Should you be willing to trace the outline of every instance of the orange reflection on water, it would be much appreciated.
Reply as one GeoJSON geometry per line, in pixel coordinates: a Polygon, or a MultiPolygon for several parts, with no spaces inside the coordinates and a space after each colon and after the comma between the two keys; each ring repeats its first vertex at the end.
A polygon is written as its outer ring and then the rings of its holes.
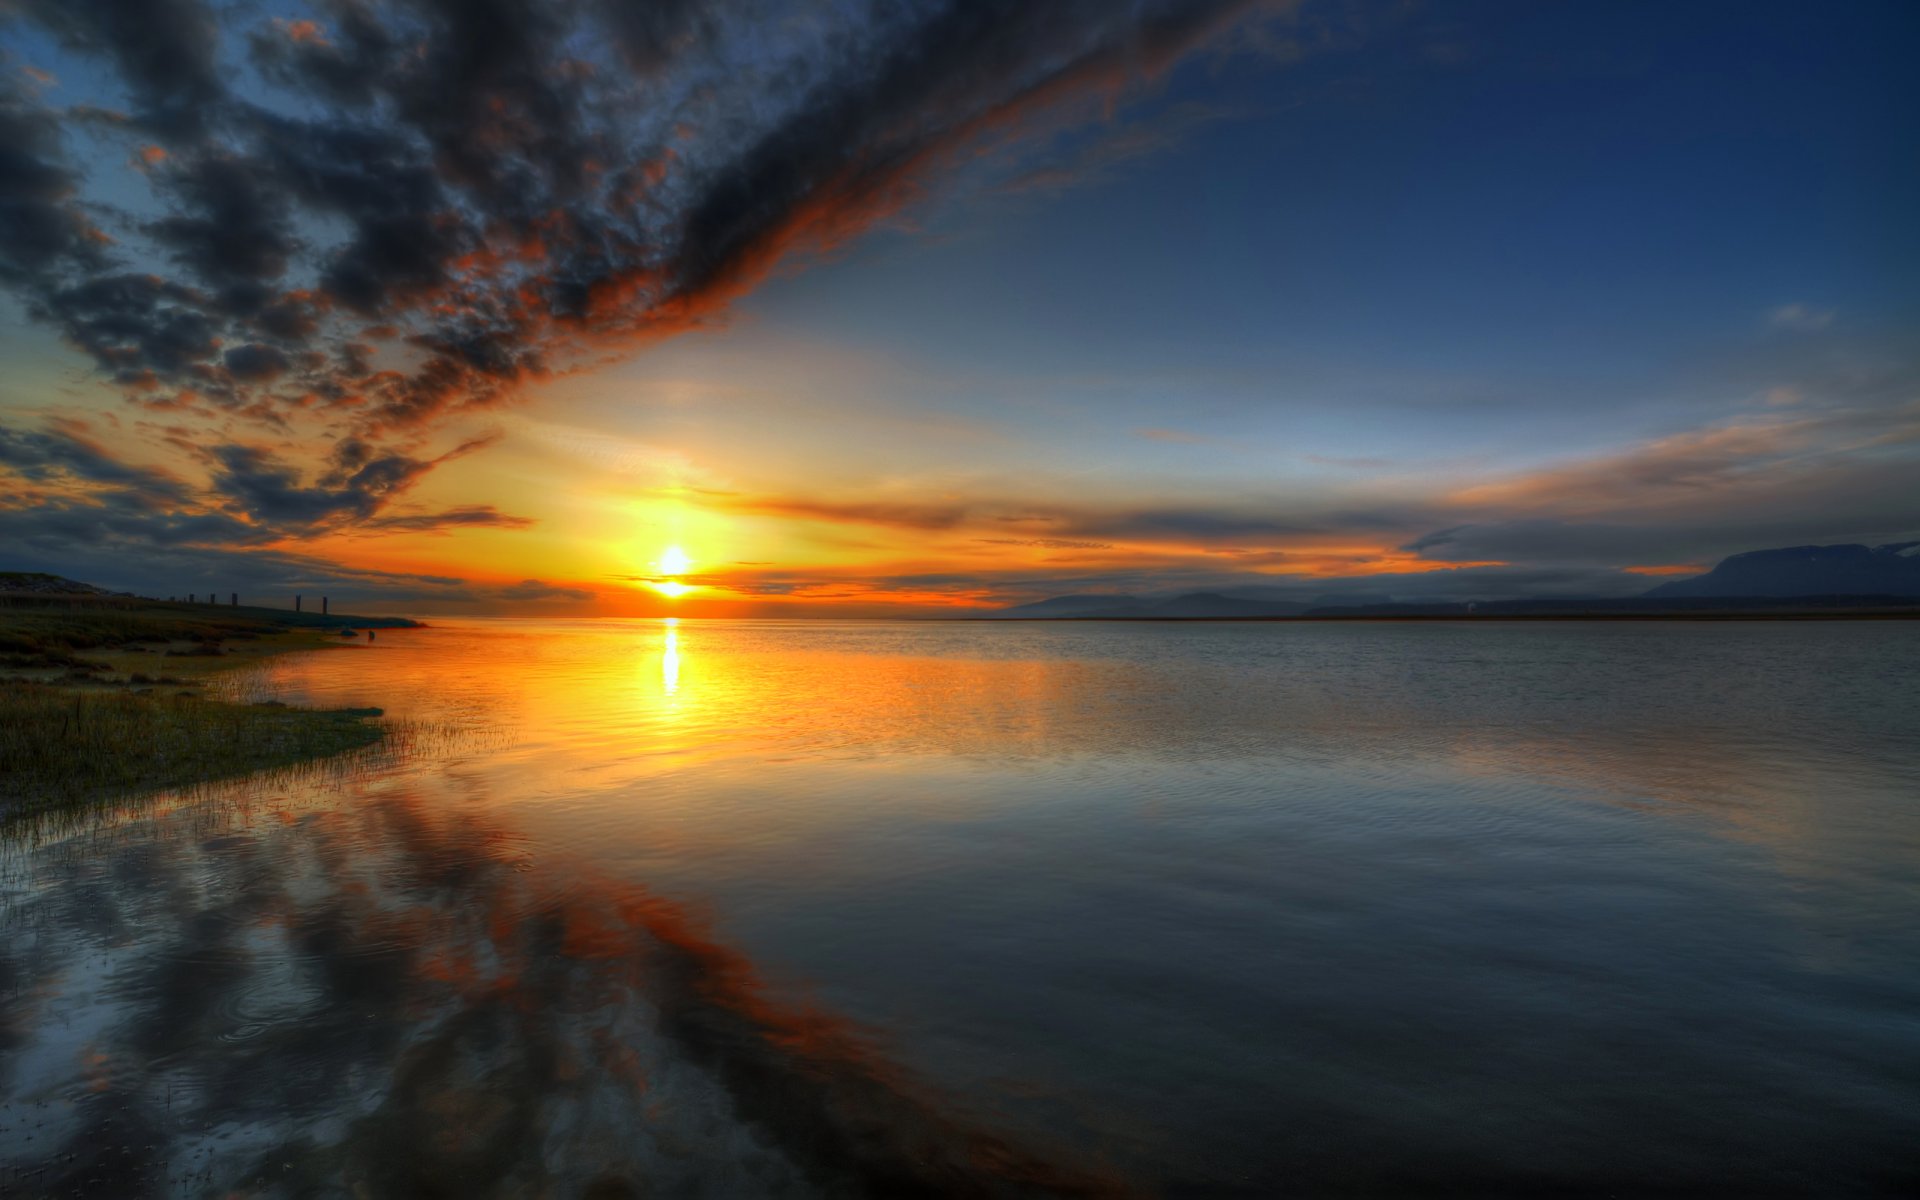
{"type": "Polygon", "coordinates": [[[664,695],[671,698],[677,694],[680,679],[679,618],[664,618],[664,636],[661,662],[662,690],[664,695]]]}
{"type": "MultiPolygon", "coordinates": [[[[1008,789],[968,782],[969,771],[1065,770],[1125,760],[1154,768],[1256,771],[1272,779],[1303,765],[1436,772],[1485,796],[1553,792],[1712,818],[1714,829],[1785,846],[1820,841],[1818,763],[1768,751],[1769,723],[1688,721],[1692,708],[1628,674],[1608,685],[1636,703],[1599,707],[1586,690],[1556,690],[1516,708],[1492,668],[1464,655],[1412,686],[1403,667],[1462,638],[1461,630],[1335,630],[1121,627],[1093,629],[855,622],[734,622],[673,618],[593,621],[447,621],[381,638],[377,647],[266,660],[257,673],[288,701],[382,707],[399,720],[485,729],[498,752],[463,760],[457,779],[548,841],[652,863],[707,854],[801,855],[852,824],[980,814],[1018,802],[1008,789]],[[1653,724],[1634,716],[1642,705],[1668,706],[1671,718],[1653,724]]],[[[1575,631],[1556,636],[1654,662],[1703,649],[1700,631],[1575,631]]],[[[1534,644],[1509,631],[1474,632],[1478,656],[1525,655],[1534,644]]],[[[1204,799],[1207,775],[1180,775],[1204,799]]],[[[804,860],[808,873],[822,872],[830,856],[804,860]]]]}

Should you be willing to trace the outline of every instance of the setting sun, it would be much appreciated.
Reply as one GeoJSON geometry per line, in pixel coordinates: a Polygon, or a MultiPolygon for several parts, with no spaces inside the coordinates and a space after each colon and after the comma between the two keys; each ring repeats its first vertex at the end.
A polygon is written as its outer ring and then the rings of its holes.
{"type": "Polygon", "coordinates": [[[1919,0],[1054,0],[0,0],[0,1024],[0,1200],[17,1192],[538,1196],[1057,1196],[1888,1195],[1919,1186],[1920,862],[1920,325],[1919,0]]]}
{"type": "Polygon", "coordinates": [[[688,583],[676,577],[685,574],[692,565],[692,561],[681,546],[673,545],[663,550],[655,564],[660,576],[647,582],[647,586],[659,594],[670,599],[675,599],[695,590],[698,585],[688,583]]]}

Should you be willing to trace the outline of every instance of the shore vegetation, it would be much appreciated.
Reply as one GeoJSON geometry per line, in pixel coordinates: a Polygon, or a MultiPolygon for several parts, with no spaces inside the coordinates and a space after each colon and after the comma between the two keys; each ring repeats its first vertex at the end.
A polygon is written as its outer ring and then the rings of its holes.
{"type": "Polygon", "coordinates": [[[150,791],[181,788],[286,767],[376,745],[388,733],[377,709],[309,709],[272,702],[248,704],[210,697],[206,686],[215,673],[282,652],[346,646],[339,629],[413,624],[389,618],[328,617],[208,604],[192,605],[86,592],[66,594],[0,591],[0,820],[107,802],[150,791]]]}

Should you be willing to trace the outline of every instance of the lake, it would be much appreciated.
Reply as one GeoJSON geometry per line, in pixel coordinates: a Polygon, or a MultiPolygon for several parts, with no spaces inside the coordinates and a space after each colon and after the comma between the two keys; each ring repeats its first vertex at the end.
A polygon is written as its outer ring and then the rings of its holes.
{"type": "Polygon", "coordinates": [[[273,659],[222,684],[239,698],[382,707],[401,729],[388,749],[319,768],[130,804],[96,818],[14,830],[0,852],[0,1194],[332,1196],[1387,1196],[1908,1195],[1920,1192],[1920,630],[1915,622],[968,623],[450,620],[345,648],[273,659]]]}

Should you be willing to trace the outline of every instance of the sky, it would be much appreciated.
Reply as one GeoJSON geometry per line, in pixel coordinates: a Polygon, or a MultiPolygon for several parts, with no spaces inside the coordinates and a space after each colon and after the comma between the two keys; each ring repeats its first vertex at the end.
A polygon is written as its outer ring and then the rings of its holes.
{"type": "Polygon", "coordinates": [[[1887,2],[1244,0],[403,0],[0,0],[0,570],[41,570],[153,596],[219,593],[280,605],[299,592],[378,612],[709,616],[953,615],[1068,593],[1219,591],[1307,600],[1627,595],[1753,548],[1920,538],[1920,4],[1887,2]]]}

